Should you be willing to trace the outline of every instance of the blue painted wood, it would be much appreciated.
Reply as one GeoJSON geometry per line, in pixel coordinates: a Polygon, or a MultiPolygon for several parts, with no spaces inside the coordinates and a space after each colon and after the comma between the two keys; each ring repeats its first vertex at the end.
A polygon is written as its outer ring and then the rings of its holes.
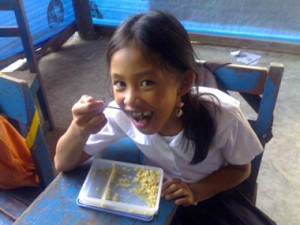
{"type": "Polygon", "coordinates": [[[3,37],[16,37],[20,36],[20,33],[18,28],[16,27],[11,27],[7,28],[1,28],[0,31],[0,36],[3,37]]]}
{"type": "Polygon", "coordinates": [[[1,79],[0,88],[0,102],[2,103],[0,106],[0,111],[5,114],[10,116],[10,118],[17,120],[23,123],[29,123],[28,118],[29,118],[33,115],[34,111],[28,111],[27,108],[27,102],[25,102],[29,99],[24,98],[23,88],[20,88],[19,85],[27,85],[26,81],[22,81],[18,84],[15,83],[14,80],[6,76],[5,75],[5,79],[1,79]]]}
{"type": "Polygon", "coordinates": [[[229,67],[220,67],[217,71],[216,69],[215,74],[220,83],[228,90],[231,91],[237,91],[254,94],[262,94],[262,93],[264,89],[264,81],[267,74],[267,71],[260,68],[256,70],[252,68],[250,69],[244,69],[238,68],[231,66],[227,66],[229,67]]]}
{"type": "MultiPolygon", "coordinates": [[[[221,84],[225,91],[232,91],[240,93],[246,101],[257,113],[257,118],[253,120],[249,121],[253,129],[264,147],[267,141],[269,141],[272,136],[271,132],[273,119],[273,112],[275,107],[281,81],[283,74],[283,65],[279,63],[272,63],[266,67],[250,66],[233,64],[213,65],[216,69],[214,73],[217,83],[221,84]]],[[[251,201],[255,202],[255,196],[256,182],[263,154],[261,154],[254,159],[251,164],[252,164],[251,174],[249,178],[240,185],[244,194],[249,197],[251,201]]],[[[202,64],[206,62],[198,62],[202,64]]]]}
{"type": "Polygon", "coordinates": [[[283,73],[283,68],[282,64],[278,65],[275,63],[271,63],[269,67],[244,66],[230,65],[221,67],[215,71],[216,78],[227,90],[242,93],[251,93],[255,105],[253,107],[257,113],[257,119],[253,124],[253,128],[260,139],[269,129],[271,125],[273,111],[275,107],[276,102],[282,75],[283,73]],[[257,96],[257,99],[254,99],[254,96],[257,96]]]}
{"type": "MultiPolygon", "coordinates": [[[[33,118],[35,110],[36,110],[32,95],[27,83],[22,80],[10,77],[11,76],[2,75],[0,78],[0,112],[4,114],[10,118],[15,120],[18,124],[19,131],[22,136],[26,138],[32,123],[33,118]]],[[[51,161],[42,130],[39,126],[38,128],[35,140],[30,150],[33,158],[34,163],[35,163],[42,187],[46,187],[54,178],[54,174],[51,161]]]]}
{"type": "Polygon", "coordinates": [[[3,10],[9,10],[8,4],[8,0],[0,0],[0,8],[3,10]]]}
{"type": "Polygon", "coordinates": [[[18,24],[18,28],[20,32],[23,45],[27,60],[29,65],[30,71],[34,73],[38,71],[36,58],[35,57],[34,53],[35,51],[33,46],[27,19],[25,15],[24,5],[23,5],[22,1],[18,0],[10,0],[9,3],[15,14],[16,19],[18,24]]]}
{"type": "MultiPolygon", "coordinates": [[[[70,172],[60,173],[46,189],[33,203],[15,223],[16,225],[27,224],[35,225],[58,224],[98,224],[105,225],[120,224],[125,225],[162,224],[169,224],[176,209],[176,207],[173,201],[168,201],[162,198],[160,202],[159,212],[158,213],[151,222],[145,222],[138,220],[115,215],[95,210],[83,208],[76,204],[76,200],[89,169],[91,162],[88,162],[80,167],[70,172]]],[[[140,163],[140,154],[134,143],[125,137],[108,148],[107,152],[103,153],[103,157],[115,160],[120,160],[135,163],[140,163]]]]}
{"type": "MultiPolygon", "coordinates": [[[[21,202],[25,205],[28,206],[33,202],[44,189],[40,186],[36,186],[38,187],[24,187],[8,190],[4,191],[5,192],[10,194],[9,195],[21,202]]],[[[0,191],[3,192],[3,191],[3,190],[0,191]]]]}
{"type": "MultiPolygon", "coordinates": [[[[29,204],[31,204],[36,197],[42,192],[43,188],[47,186],[54,178],[54,174],[51,161],[48,150],[46,146],[43,134],[40,127],[38,128],[35,140],[30,150],[34,162],[36,166],[38,175],[40,180],[40,187],[25,187],[12,190],[4,190],[0,189],[0,212],[2,212],[0,219],[0,224],[9,221],[14,220],[20,216],[29,204]]],[[[35,107],[32,95],[27,83],[25,81],[1,74],[0,79],[0,113],[8,117],[8,119],[13,120],[16,127],[22,136],[26,138],[31,126],[35,110],[35,107]]]]}
{"type": "Polygon", "coordinates": [[[264,92],[262,98],[261,102],[261,106],[259,110],[258,115],[257,121],[255,127],[256,132],[259,136],[263,136],[268,130],[272,125],[272,123],[273,117],[272,117],[275,106],[279,91],[281,81],[283,72],[283,67],[281,68],[276,67],[271,65],[268,75],[265,82],[264,92]]]}
{"type": "MultiPolygon", "coordinates": [[[[23,212],[27,207],[29,205],[27,205],[15,198],[13,197],[15,196],[11,195],[9,191],[0,191],[0,201],[1,211],[5,217],[9,218],[9,220],[16,220],[23,212]]],[[[0,223],[1,225],[1,221],[0,223]]]]}
{"type": "Polygon", "coordinates": [[[0,212],[0,225],[9,225],[13,224],[14,220],[12,219],[4,213],[2,212],[0,212]]]}
{"type": "MultiPolygon", "coordinates": [[[[72,24],[75,24],[74,10],[72,4],[72,0],[21,0],[23,2],[25,10],[25,15],[27,19],[30,32],[35,49],[41,47],[45,50],[48,44],[50,44],[52,48],[54,43],[50,43],[50,39],[55,40],[61,40],[65,38],[61,36],[67,35],[63,32],[72,24]]],[[[1,39],[0,45],[0,49],[5,48],[5,51],[1,51],[0,56],[0,61],[5,60],[3,61],[11,62],[17,58],[23,57],[24,49],[21,40],[17,40],[16,38],[8,38],[4,39],[1,39]]],[[[15,15],[10,12],[0,12],[0,26],[15,26],[16,24],[15,15]]],[[[11,6],[6,6],[0,2],[0,7],[1,11],[5,9],[4,7],[11,10],[11,6]]],[[[5,66],[3,62],[0,67],[5,66]]],[[[69,34],[69,37],[73,34],[75,29],[72,34],[69,34]]],[[[10,5],[7,2],[6,5],[10,5]]],[[[66,41],[64,41],[60,44],[62,44],[66,41]]],[[[1,34],[1,28],[0,31],[1,34]]]]}
{"type": "Polygon", "coordinates": [[[30,34],[30,30],[28,24],[22,0],[14,0],[6,1],[2,0],[0,6],[0,11],[3,10],[13,11],[17,23],[16,27],[0,27],[0,37],[6,37],[15,36],[20,37],[22,42],[23,46],[30,72],[37,75],[36,79],[31,89],[34,96],[36,95],[39,103],[39,107],[43,117],[44,129],[45,132],[52,128],[54,125],[51,113],[50,114],[50,109],[48,105],[48,101],[44,91],[43,80],[39,69],[37,60],[35,54],[35,50],[32,42],[32,38],[30,34]]]}
{"type": "Polygon", "coordinates": [[[54,174],[48,148],[47,148],[45,140],[43,133],[41,129],[38,129],[35,141],[31,149],[30,149],[33,160],[37,168],[37,173],[39,177],[41,186],[45,187],[51,183],[54,178],[54,174]]]}
{"type": "MultiPolygon", "coordinates": [[[[21,134],[26,137],[33,118],[35,108],[34,107],[34,103],[27,82],[3,75],[0,78],[0,112],[9,118],[14,120],[21,134]]],[[[2,213],[0,219],[0,223],[10,224],[21,215],[28,205],[40,194],[42,190],[40,187],[25,189],[24,188],[12,190],[0,190],[0,210],[2,213]]],[[[36,160],[37,168],[39,172],[41,181],[43,186],[44,186],[52,181],[54,177],[53,170],[49,170],[50,157],[44,154],[48,154],[48,150],[39,148],[37,144],[34,144],[31,150],[36,149],[32,154],[33,158],[37,158],[37,155],[43,155],[44,158],[40,165],[36,160]],[[46,174],[46,178],[45,180],[42,173],[46,174]],[[43,172],[39,171],[40,167],[43,172]],[[48,160],[48,162],[44,161],[48,160]],[[50,180],[50,176],[52,175],[50,180]]],[[[37,140],[39,140],[43,136],[38,136],[37,140]]],[[[41,135],[40,131],[39,135],[41,135]]]]}

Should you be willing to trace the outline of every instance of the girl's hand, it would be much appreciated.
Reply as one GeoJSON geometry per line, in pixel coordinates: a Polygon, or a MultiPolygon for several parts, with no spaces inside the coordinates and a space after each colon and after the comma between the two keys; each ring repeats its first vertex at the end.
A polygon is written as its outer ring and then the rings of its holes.
{"type": "Polygon", "coordinates": [[[77,103],[76,102],[72,108],[72,113],[74,122],[75,122],[80,129],[86,133],[90,134],[94,134],[100,131],[103,127],[106,124],[107,120],[105,116],[102,112],[103,110],[104,102],[100,100],[94,100],[94,98],[90,96],[84,95],[80,99],[77,103]]]}
{"type": "Polygon", "coordinates": [[[194,203],[194,195],[190,188],[188,184],[184,183],[182,180],[173,178],[174,179],[169,179],[165,180],[162,187],[162,191],[161,195],[163,198],[164,196],[166,200],[176,199],[175,202],[176,205],[179,205],[188,206],[194,203]]]}

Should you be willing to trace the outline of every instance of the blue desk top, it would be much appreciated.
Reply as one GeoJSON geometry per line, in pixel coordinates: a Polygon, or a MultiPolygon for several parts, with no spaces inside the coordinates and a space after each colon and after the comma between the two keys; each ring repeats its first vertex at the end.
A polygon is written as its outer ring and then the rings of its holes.
{"type": "MultiPolygon", "coordinates": [[[[137,225],[148,224],[169,224],[176,210],[176,207],[173,201],[168,201],[163,198],[160,201],[159,212],[150,223],[111,214],[81,207],[76,204],[76,200],[90,167],[90,163],[87,163],[70,172],[60,173],[38,198],[32,203],[18,219],[15,223],[17,225],[25,224],[23,225],[64,224],[97,224],[106,225],[119,224],[126,225],[133,224],[137,225]]],[[[132,154],[132,148],[127,148],[122,150],[122,156],[124,152],[127,157],[124,161],[136,162],[136,158],[128,158],[128,150],[132,154]]],[[[105,158],[116,159],[115,154],[110,154],[114,151],[109,150],[105,158]]],[[[121,154],[117,154],[118,158],[121,154]]],[[[120,145],[125,144],[121,142],[120,145]]]]}

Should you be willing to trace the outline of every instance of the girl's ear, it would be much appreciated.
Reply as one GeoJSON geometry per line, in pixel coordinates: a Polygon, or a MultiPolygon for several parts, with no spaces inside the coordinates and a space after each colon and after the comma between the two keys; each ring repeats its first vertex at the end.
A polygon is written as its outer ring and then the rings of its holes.
{"type": "Polygon", "coordinates": [[[179,89],[178,94],[181,96],[185,95],[192,87],[194,84],[196,75],[195,74],[192,70],[189,70],[185,72],[181,80],[180,81],[180,85],[179,89]]]}

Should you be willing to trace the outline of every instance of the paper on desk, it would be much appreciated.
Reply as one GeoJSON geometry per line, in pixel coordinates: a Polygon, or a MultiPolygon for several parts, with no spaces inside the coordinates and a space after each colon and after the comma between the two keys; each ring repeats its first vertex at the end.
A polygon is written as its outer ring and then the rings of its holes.
{"type": "Polygon", "coordinates": [[[237,58],[237,61],[248,65],[256,65],[258,61],[261,57],[260,55],[255,54],[239,50],[237,51],[230,52],[232,53],[230,54],[237,58]]]}

